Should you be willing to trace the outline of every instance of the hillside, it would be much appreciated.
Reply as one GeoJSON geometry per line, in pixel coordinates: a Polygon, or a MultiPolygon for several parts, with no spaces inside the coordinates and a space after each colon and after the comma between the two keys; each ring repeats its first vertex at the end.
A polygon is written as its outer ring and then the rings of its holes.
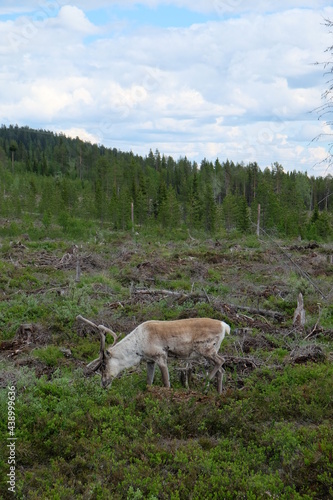
{"type": "MultiPolygon", "coordinates": [[[[248,498],[323,499],[332,497],[333,408],[332,393],[333,369],[332,244],[282,243],[278,246],[269,239],[234,234],[223,240],[193,238],[184,231],[172,240],[162,231],[148,234],[101,230],[95,238],[75,240],[79,253],[64,236],[50,239],[40,228],[29,228],[17,238],[1,237],[0,357],[1,415],[7,415],[11,387],[15,395],[15,483],[17,498],[106,499],[189,499],[248,498]],[[218,396],[213,385],[205,392],[206,363],[194,364],[189,389],[182,388],[178,370],[186,366],[181,362],[170,362],[171,389],[163,389],[159,372],[152,390],[146,389],[146,368],[144,364],[123,373],[107,391],[100,388],[100,376],[84,377],[84,366],[98,354],[99,342],[95,332],[75,320],[78,313],[125,335],[143,320],[209,316],[225,320],[232,326],[232,335],[221,344],[226,359],[223,395],[218,396]],[[299,291],[305,296],[306,329],[293,328],[292,321],[299,291]],[[77,273],[78,258],[81,274],[77,273]]],[[[1,440],[1,498],[10,498],[5,480],[8,470],[6,440],[1,440]]],[[[7,420],[1,419],[2,436],[7,436],[7,420]]]]}
{"type": "Polygon", "coordinates": [[[257,223],[258,204],[261,208],[261,229],[282,237],[300,237],[304,239],[319,239],[328,241],[332,238],[333,180],[331,176],[321,177],[311,177],[300,171],[284,172],[283,166],[276,163],[262,170],[256,163],[236,164],[229,160],[210,162],[204,159],[199,166],[185,158],[174,159],[151,151],[144,157],[92,144],[42,130],[36,131],[27,127],[1,126],[0,131],[0,181],[4,194],[0,201],[0,217],[24,217],[28,220],[37,216],[46,227],[59,223],[68,235],[88,230],[83,220],[94,220],[94,226],[107,224],[110,229],[129,229],[132,225],[131,203],[134,208],[134,224],[150,228],[161,227],[170,231],[184,226],[191,231],[202,231],[211,235],[235,229],[245,234],[251,232],[257,223]]]}
{"type": "Polygon", "coordinates": [[[144,158],[42,131],[2,127],[0,134],[0,315],[0,406],[1,416],[0,497],[27,499],[108,499],[193,500],[231,498],[328,499],[333,497],[333,321],[332,288],[333,263],[331,178],[309,178],[303,173],[286,173],[279,166],[261,171],[258,166],[204,161],[200,167],[183,158],[176,161],[153,153],[144,158]],[[153,388],[147,388],[145,363],[125,370],[107,391],[101,388],[99,375],[88,375],[85,366],[99,354],[99,337],[93,329],[75,320],[79,314],[124,336],[148,319],[168,320],[195,317],[210,317],[229,322],[232,334],[220,346],[225,359],[222,396],[212,384],[206,389],[208,364],[203,360],[196,362],[169,361],[171,389],[164,389],[158,369],[153,388]],[[304,296],[305,326],[292,323],[299,293],[304,296]],[[261,233],[256,235],[257,204],[261,204],[261,233]],[[190,375],[189,388],[182,386],[186,369],[190,375]],[[135,216],[133,227],[131,216],[132,202],[135,216]]]}

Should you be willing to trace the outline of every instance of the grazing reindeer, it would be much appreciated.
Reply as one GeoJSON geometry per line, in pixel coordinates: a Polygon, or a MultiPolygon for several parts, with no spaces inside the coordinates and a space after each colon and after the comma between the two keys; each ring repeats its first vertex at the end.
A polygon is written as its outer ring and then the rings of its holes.
{"type": "Polygon", "coordinates": [[[116,334],[102,325],[97,326],[82,317],[76,317],[99,329],[101,340],[99,357],[87,365],[88,372],[100,370],[102,378],[102,385],[105,389],[121,371],[137,364],[143,359],[147,361],[147,385],[153,384],[156,363],[161,370],[163,385],[170,388],[169,374],[167,364],[167,356],[186,359],[201,356],[215,364],[208,377],[210,382],[217,374],[218,382],[218,392],[222,393],[222,374],[224,358],[217,353],[226,333],[230,334],[230,326],[222,321],[205,318],[199,318],[170,321],[147,321],[140,325],[118,343],[116,334]],[[105,349],[105,333],[111,333],[114,338],[114,343],[109,349],[105,349]]]}

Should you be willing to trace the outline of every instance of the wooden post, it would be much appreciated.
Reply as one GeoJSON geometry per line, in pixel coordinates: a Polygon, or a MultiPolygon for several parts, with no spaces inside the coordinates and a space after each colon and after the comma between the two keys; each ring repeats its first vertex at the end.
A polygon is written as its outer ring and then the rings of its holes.
{"type": "Polygon", "coordinates": [[[75,280],[78,284],[80,282],[81,272],[80,264],[80,260],[81,259],[77,258],[76,269],[76,276],[75,280]]]}
{"type": "Polygon", "coordinates": [[[298,296],[297,303],[297,308],[295,309],[293,321],[293,326],[295,327],[299,327],[303,329],[305,324],[305,313],[303,296],[301,292],[300,292],[298,296]]]}
{"type": "Polygon", "coordinates": [[[261,210],[261,206],[262,205],[258,204],[258,208],[257,223],[257,230],[256,232],[258,238],[260,235],[260,218],[261,210]]]}

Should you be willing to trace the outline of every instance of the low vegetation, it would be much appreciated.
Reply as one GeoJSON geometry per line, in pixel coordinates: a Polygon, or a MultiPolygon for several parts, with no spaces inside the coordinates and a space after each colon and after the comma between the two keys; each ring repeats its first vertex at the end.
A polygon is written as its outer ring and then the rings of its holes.
{"type": "MultiPolygon", "coordinates": [[[[212,499],[231,498],[327,499],[333,496],[333,368],[332,243],[274,241],[230,232],[226,238],[203,239],[198,232],[174,231],[172,240],[161,232],[117,232],[101,229],[97,235],[67,241],[61,227],[53,227],[53,238],[44,226],[36,224],[27,229],[23,220],[16,219],[14,233],[3,234],[1,240],[0,353],[1,415],[7,415],[8,387],[14,386],[16,393],[16,499],[212,499]],[[101,389],[99,376],[85,377],[84,368],[98,354],[99,342],[95,332],[75,319],[79,313],[124,335],[146,319],[171,319],[208,316],[225,320],[232,326],[232,335],[221,344],[226,359],[223,395],[218,396],[214,387],[204,392],[207,368],[204,362],[193,364],[189,390],[181,385],[179,373],[186,363],[170,363],[171,389],[163,388],[159,372],[152,388],[146,388],[146,369],[143,365],[122,374],[108,391],[101,389]],[[293,326],[293,315],[299,292],[303,292],[307,322],[303,329],[293,326]]],[[[8,485],[7,418],[1,420],[0,498],[12,498],[8,485]]]]}

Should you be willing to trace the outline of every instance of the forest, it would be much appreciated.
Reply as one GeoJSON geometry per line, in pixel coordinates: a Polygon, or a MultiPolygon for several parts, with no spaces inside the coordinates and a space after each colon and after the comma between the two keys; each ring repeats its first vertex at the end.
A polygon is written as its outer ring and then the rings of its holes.
{"type": "Polygon", "coordinates": [[[253,231],[256,224],[259,204],[261,208],[261,229],[271,234],[283,237],[298,237],[306,239],[326,239],[332,237],[333,196],[333,178],[329,175],[325,177],[311,177],[299,171],[285,172],[282,166],[276,162],[262,170],[257,163],[239,164],[227,159],[213,162],[203,159],[200,165],[183,157],[176,160],[152,150],[144,157],[71,138],[44,130],[33,130],[28,127],[8,126],[0,127],[0,184],[3,195],[0,200],[0,213],[1,217],[38,215],[45,226],[59,224],[68,231],[78,231],[84,220],[93,220],[114,229],[130,229],[133,225],[144,227],[159,227],[171,230],[184,226],[190,231],[198,230],[213,235],[223,231],[237,230],[245,234],[253,231]],[[134,218],[132,223],[131,206],[133,202],[134,218]]]}
{"type": "MultiPolygon", "coordinates": [[[[286,172],[276,163],[262,170],[257,164],[235,164],[230,160],[202,161],[200,165],[183,158],[175,159],[150,151],[145,158],[50,132],[15,126],[0,128],[0,415],[0,497],[4,499],[37,500],[207,500],[236,499],[327,500],[333,498],[333,320],[332,289],[333,263],[332,226],[333,214],[332,177],[310,177],[300,172],[286,172]],[[106,391],[101,386],[101,375],[87,372],[87,365],[99,355],[100,343],[98,332],[78,319],[78,315],[114,331],[121,340],[143,322],[153,319],[165,321],[206,317],[224,321],[232,328],[219,349],[224,359],[223,394],[206,381],[212,366],[205,360],[168,360],[171,388],[165,388],[157,369],[153,387],[148,387],[146,362],[124,370],[106,391]],[[294,312],[301,296],[303,305],[300,322],[294,312]],[[258,204],[261,208],[259,236],[257,232],[258,204]]],[[[107,346],[112,345],[112,336],[107,334],[107,346]]]]}

